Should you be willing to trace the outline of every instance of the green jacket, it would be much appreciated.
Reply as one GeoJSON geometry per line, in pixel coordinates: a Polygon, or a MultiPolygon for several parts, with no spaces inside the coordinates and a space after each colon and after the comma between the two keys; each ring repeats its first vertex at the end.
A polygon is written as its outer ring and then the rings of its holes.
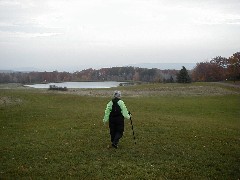
{"type": "MultiPolygon", "coordinates": [[[[121,99],[117,102],[121,109],[121,112],[124,117],[124,118],[129,119],[130,119],[130,115],[129,114],[126,106],[124,102],[123,102],[121,99]]],[[[105,123],[109,121],[109,117],[112,110],[112,107],[113,103],[111,100],[107,105],[106,110],[105,108],[105,113],[103,121],[105,123]]]]}

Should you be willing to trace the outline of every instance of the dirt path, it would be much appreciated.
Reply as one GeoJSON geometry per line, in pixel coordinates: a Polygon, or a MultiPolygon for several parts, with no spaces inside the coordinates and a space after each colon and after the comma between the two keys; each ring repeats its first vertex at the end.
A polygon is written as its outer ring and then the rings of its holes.
{"type": "Polygon", "coordinates": [[[240,84],[239,83],[233,84],[222,82],[213,82],[214,84],[218,84],[230,87],[240,88],[240,84]]]}

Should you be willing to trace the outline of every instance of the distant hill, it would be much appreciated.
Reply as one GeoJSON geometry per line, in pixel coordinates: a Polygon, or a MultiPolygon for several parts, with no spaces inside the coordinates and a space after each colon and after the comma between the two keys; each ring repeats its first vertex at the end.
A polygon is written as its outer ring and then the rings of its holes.
{"type": "Polygon", "coordinates": [[[182,65],[183,66],[187,69],[189,70],[193,69],[196,65],[195,63],[140,63],[138,64],[129,64],[129,66],[144,68],[157,68],[162,70],[169,69],[173,69],[178,70],[182,69],[182,65]]]}
{"type": "MultiPolygon", "coordinates": [[[[145,68],[149,69],[156,68],[162,70],[178,70],[182,69],[182,65],[183,67],[184,65],[187,70],[191,70],[197,65],[194,63],[138,63],[134,64],[130,64],[123,67],[131,66],[134,67],[145,68]]],[[[49,70],[44,70],[33,67],[18,67],[20,68],[14,67],[16,68],[8,69],[2,69],[1,68],[0,73],[7,73],[22,72],[26,73],[33,72],[46,72],[44,71],[53,72],[49,70]]],[[[73,72],[77,71],[76,69],[67,67],[63,70],[55,70],[61,72],[65,71],[68,72],[73,72]]],[[[77,70],[80,71],[84,69],[88,69],[92,67],[87,68],[81,68],[77,70]]],[[[100,68],[95,68],[98,69],[102,69],[100,68]]]]}
{"type": "Polygon", "coordinates": [[[42,70],[32,67],[21,67],[19,68],[12,69],[15,71],[20,72],[41,72],[42,70]]]}
{"type": "Polygon", "coordinates": [[[0,73],[6,73],[21,72],[26,72],[24,73],[33,72],[41,72],[42,70],[32,67],[23,67],[21,68],[13,68],[10,70],[3,70],[5,69],[0,70],[0,73]]]}
{"type": "Polygon", "coordinates": [[[0,70],[0,73],[11,73],[15,71],[9,70],[0,70]]]}

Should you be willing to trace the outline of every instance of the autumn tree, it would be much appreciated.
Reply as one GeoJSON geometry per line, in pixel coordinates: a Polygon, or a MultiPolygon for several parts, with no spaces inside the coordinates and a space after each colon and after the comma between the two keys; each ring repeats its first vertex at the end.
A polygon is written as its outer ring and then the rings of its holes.
{"type": "Polygon", "coordinates": [[[216,56],[216,57],[211,59],[210,62],[211,64],[215,64],[220,67],[225,68],[227,68],[228,60],[227,58],[220,56],[216,56]]]}
{"type": "Polygon", "coordinates": [[[223,80],[225,76],[223,72],[223,68],[218,66],[216,63],[206,62],[200,62],[202,63],[197,63],[196,67],[193,69],[192,76],[193,81],[205,81],[210,82],[219,81],[223,80]]]}
{"type": "Polygon", "coordinates": [[[229,57],[227,65],[227,77],[235,82],[235,80],[240,79],[240,52],[238,52],[234,54],[230,57],[229,57]]]}
{"type": "Polygon", "coordinates": [[[192,77],[194,82],[195,81],[220,81],[225,80],[227,76],[228,60],[227,58],[219,56],[216,57],[211,59],[210,62],[205,62],[197,63],[196,67],[193,70],[192,77]]]}

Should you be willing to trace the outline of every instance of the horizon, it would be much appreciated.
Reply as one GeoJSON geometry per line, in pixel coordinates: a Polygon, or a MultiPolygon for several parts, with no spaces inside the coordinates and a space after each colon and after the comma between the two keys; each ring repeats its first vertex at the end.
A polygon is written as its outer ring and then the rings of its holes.
{"type": "Polygon", "coordinates": [[[0,69],[0,73],[3,72],[46,72],[51,72],[55,71],[62,72],[67,72],[71,73],[88,69],[92,69],[97,70],[105,68],[122,67],[127,67],[144,68],[151,69],[156,68],[162,70],[180,70],[183,65],[186,69],[191,70],[195,67],[196,63],[140,63],[138,64],[130,64],[123,66],[102,67],[96,68],[91,67],[74,70],[74,68],[68,68],[64,70],[60,70],[54,69],[56,70],[50,70],[38,69],[34,67],[22,67],[7,69],[0,69]]]}
{"type": "Polygon", "coordinates": [[[31,67],[48,71],[77,70],[91,67],[93,68],[123,66],[130,64],[153,63],[196,63],[209,60],[217,56],[229,57],[234,53],[240,51],[240,1],[236,0],[207,0],[197,1],[185,0],[181,1],[173,0],[131,0],[113,1],[109,0],[101,1],[95,0],[83,1],[45,0],[41,1],[29,0],[2,0],[0,3],[0,65],[1,69],[12,69],[24,67],[31,67]]]}

